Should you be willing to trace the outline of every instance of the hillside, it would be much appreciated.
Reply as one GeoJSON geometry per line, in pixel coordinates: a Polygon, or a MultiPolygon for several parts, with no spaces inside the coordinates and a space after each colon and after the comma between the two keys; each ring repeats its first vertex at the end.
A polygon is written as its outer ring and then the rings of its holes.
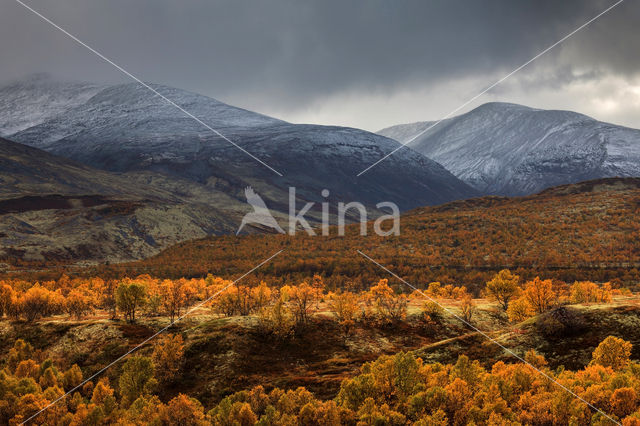
{"type": "MultiPolygon", "coordinates": [[[[299,234],[294,237],[281,235],[219,236],[180,243],[151,258],[138,262],[87,269],[67,269],[70,274],[113,276],[133,276],[144,273],[162,277],[205,276],[209,273],[227,277],[240,275],[282,248],[283,253],[252,275],[249,279],[265,279],[275,283],[309,279],[316,273],[321,274],[331,286],[341,286],[348,282],[363,289],[379,278],[388,278],[384,272],[357,253],[359,249],[419,287],[433,281],[466,285],[473,289],[499,269],[508,267],[529,278],[536,273],[569,281],[576,279],[589,279],[600,281],[616,279],[631,283],[639,278],[637,269],[640,263],[640,244],[635,237],[640,231],[637,217],[640,206],[640,179],[609,179],[553,188],[529,197],[513,198],[487,197],[413,210],[401,216],[401,236],[383,237],[375,235],[369,224],[369,236],[360,236],[356,226],[348,227],[346,236],[311,237],[299,234]]],[[[61,272],[53,270],[45,273],[54,276],[61,272]]]]}
{"type": "Polygon", "coordinates": [[[77,194],[128,195],[136,196],[141,198],[147,196],[151,198],[170,197],[168,193],[159,188],[155,189],[150,187],[138,187],[127,184],[127,180],[124,176],[95,169],[77,162],[53,155],[41,150],[0,138],[0,199],[7,199],[33,195],[57,193],[68,195],[77,194]]]}
{"type": "Polygon", "coordinates": [[[95,262],[131,260],[149,256],[171,245],[184,240],[208,235],[233,232],[246,209],[245,205],[220,191],[180,179],[169,179],[163,175],[151,172],[120,174],[99,170],[23,145],[0,138],[0,259],[9,259],[13,263],[50,260],[54,262],[95,262]]]}
{"type": "Polygon", "coordinates": [[[484,104],[465,114],[444,120],[432,128],[433,122],[421,122],[394,126],[380,130],[379,134],[393,138],[403,143],[412,140],[409,144],[411,148],[440,163],[455,175],[484,194],[509,195],[525,195],[535,193],[548,187],[607,177],[630,176],[640,176],[640,130],[632,129],[598,121],[584,115],[569,111],[541,110],[514,104],[496,103],[484,104]],[[425,130],[417,139],[411,140],[425,130]]]}
{"type": "Polygon", "coordinates": [[[640,307],[637,291],[637,211],[640,206],[640,178],[614,178],[556,187],[526,198],[487,197],[416,209],[403,215],[400,237],[359,236],[352,225],[346,238],[270,235],[222,236],[184,242],[141,262],[79,269],[56,270],[10,274],[0,284],[0,345],[6,392],[0,395],[0,421],[25,419],[60,394],[54,385],[66,391],[80,388],[40,419],[58,420],[64,415],[86,424],[89,415],[107,422],[122,420],[143,422],[179,416],[208,425],[239,418],[252,425],[260,418],[307,419],[313,425],[331,414],[334,424],[353,424],[354,419],[368,420],[370,410],[401,425],[422,418],[429,421],[455,418],[493,424],[498,403],[501,419],[526,423],[567,424],[577,419],[597,424],[603,414],[583,404],[548,405],[545,400],[574,401],[566,389],[588,399],[608,417],[626,419],[639,408],[637,398],[622,406],[618,401],[638,378],[640,307]],[[487,281],[506,265],[516,272],[514,295],[506,311],[488,295],[487,281]],[[360,249],[425,291],[416,293],[357,254],[360,249]],[[212,274],[235,279],[281,248],[285,252],[236,284],[212,274]],[[132,349],[136,352],[86,384],[82,381],[132,349]],[[605,341],[622,347],[621,353],[597,355],[605,341]],[[509,350],[566,387],[558,388],[509,350]],[[144,341],[162,329],[168,337],[144,341]],[[146,384],[132,390],[131,376],[146,384]],[[169,327],[173,319],[188,312],[189,316],[169,327]],[[128,302],[138,290],[141,295],[136,305],[128,302]]]}

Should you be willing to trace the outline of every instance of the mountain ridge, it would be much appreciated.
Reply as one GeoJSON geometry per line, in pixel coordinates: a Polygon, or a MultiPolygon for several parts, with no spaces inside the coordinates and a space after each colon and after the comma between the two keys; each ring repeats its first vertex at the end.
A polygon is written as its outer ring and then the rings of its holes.
{"type": "MultiPolygon", "coordinates": [[[[411,148],[440,163],[458,177],[483,193],[499,195],[524,195],[534,193],[547,187],[592,179],[621,176],[640,176],[640,130],[604,123],[582,114],[570,111],[537,109],[515,104],[492,102],[480,106],[467,113],[444,120],[408,144],[411,148]]],[[[403,144],[436,122],[417,122],[383,129],[377,133],[394,138],[403,144]]]]}
{"type": "Polygon", "coordinates": [[[322,202],[321,190],[328,189],[334,201],[359,201],[371,207],[381,201],[392,201],[404,209],[477,195],[476,191],[455,177],[439,164],[414,151],[408,151],[364,178],[356,178],[357,173],[385,153],[397,147],[397,141],[354,128],[290,123],[232,106],[202,95],[160,85],[153,87],[246,150],[286,176],[279,177],[237,148],[140,85],[128,83],[103,88],[88,99],[42,122],[11,135],[11,139],[96,168],[114,172],[152,171],[204,184],[213,181],[220,187],[230,188],[235,194],[250,184],[262,193],[278,192],[278,199],[272,198],[273,203],[284,203],[289,186],[294,186],[310,201],[322,202]]]}
{"type": "MultiPolygon", "coordinates": [[[[369,217],[379,214],[374,205],[382,201],[396,201],[403,209],[473,196],[476,192],[436,163],[412,151],[363,180],[356,177],[360,165],[398,145],[393,140],[356,129],[333,126],[297,125],[222,103],[202,95],[160,85],[152,86],[252,153],[287,173],[281,178],[179,110],[136,83],[104,86],[87,83],[62,83],[39,77],[1,89],[7,109],[0,108],[0,129],[16,129],[16,140],[0,139],[0,244],[0,256],[27,262],[48,259],[87,262],[118,262],[147,257],[176,242],[209,235],[234,234],[244,214],[251,210],[244,197],[244,189],[249,185],[263,198],[277,220],[286,224],[289,210],[289,186],[295,186],[297,210],[310,201],[317,203],[306,217],[313,226],[320,221],[320,202],[330,201],[333,221],[337,202],[362,201],[369,209],[369,217]],[[331,190],[328,198],[322,195],[323,188],[331,190]],[[396,173],[401,163],[404,169],[396,173]]],[[[349,212],[347,221],[358,219],[349,212]]],[[[251,227],[250,232],[268,231],[251,227]]]]}

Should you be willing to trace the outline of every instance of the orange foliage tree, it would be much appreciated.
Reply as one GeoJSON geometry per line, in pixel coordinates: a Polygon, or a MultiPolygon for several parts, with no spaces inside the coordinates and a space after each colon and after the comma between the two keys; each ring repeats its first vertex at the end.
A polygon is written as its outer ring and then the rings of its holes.
{"type": "Polygon", "coordinates": [[[144,285],[135,281],[125,280],[118,287],[116,293],[116,299],[118,308],[122,310],[126,319],[130,322],[135,322],[136,316],[136,311],[144,304],[147,295],[147,291],[144,285]]]}
{"type": "Polygon", "coordinates": [[[402,320],[406,316],[407,310],[407,297],[403,294],[397,295],[389,285],[387,279],[381,279],[378,283],[369,290],[369,300],[373,307],[375,313],[380,320],[387,322],[393,322],[402,320]]]}
{"type": "Polygon", "coordinates": [[[180,315],[181,311],[188,303],[195,291],[186,280],[166,280],[162,281],[159,287],[159,291],[162,305],[170,318],[171,322],[173,322],[175,317],[180,315]]]}
{"type": "Polygon", "coordinates": [[[532,280],[526,283],[523,294],[526,300],[536,313],[542,313],[551,308],[557,299],[557,296],[553,289],[552,280],[541,280],[538,276],[532,280]]]}
{"type": "Polygon", "coordinates": [[[311,286],[305,282],[304,282],[297,286],[292,286],[282,290],[286,295],[287,299],[291,306],[297,322],[300,325],[307,323],[311,314],[317,309],[317,303],[322,294],[322,290],[319,288],[311,286]]]}
{"type": "Polygon", "coordinates": [[[511,271],[504,269],[494,276],[486,285],[487,292],[490,297],[495,300],[502,306],[503,310],[507,311],[510,301],[517,296],[520,290],[519,286],[520,276],[511,273],[511,271]]]}
{"type": "Polygon", "coordinates": [[[155,344],[152,359],[158,375],[162,381],[171,381],[176,378],[182,366],[184,359],[184,341],[180,335],[165,335],[155,344]]]}
{"type": "Polygon", "coordinates": [[[360,310],[358,297],[357,295],[348,291],[342,291],[344,292],[333,293],[329,293],[327,297],[328,299],[328,306],[330,310],[335,316],[339,323],[342,325],[346,333],[355,324],[356,316],[360,310]]]}
{"type": "Polygon", "coordinates": [[[616,370],[626,367],[629,363],[629,359],[631,354],[632,344],[614,336],[610,336],[600,343],[593,353],[593,363],[607,367],[610,367],[616,370]]]}

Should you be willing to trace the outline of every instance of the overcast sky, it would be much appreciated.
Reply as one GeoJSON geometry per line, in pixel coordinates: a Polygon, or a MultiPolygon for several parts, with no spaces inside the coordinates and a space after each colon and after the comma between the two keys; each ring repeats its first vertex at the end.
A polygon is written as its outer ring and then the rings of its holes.
{"type": "MultiPolygon", "coordinates": [[[[170,85],[205,94],[231,104],[294,122],[347,125],[374,131],[393,124],[438,119],[614,3],[616,0],[517,0],[357,0],[101,0],[89,2],[85,0],[23,0],[37,10],[143,80],[170,85]]],[[[640,128],[640,1],[628,0],[466,108],[496,100],[520,103],[539,108],[576,110],[602,120],[640,128]]],[[[0,0],[0,84],[42,71],[67,80],[121,82],[129,79],[13,0],[0,0]]]]}

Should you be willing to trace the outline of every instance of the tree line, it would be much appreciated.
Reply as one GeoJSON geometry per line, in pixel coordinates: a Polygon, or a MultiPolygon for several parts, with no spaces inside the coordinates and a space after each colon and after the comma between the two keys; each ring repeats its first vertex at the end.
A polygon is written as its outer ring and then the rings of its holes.
{"type": "MultiPolygon", "coordinates": [[[[413,292],[401,283],[390,285],[388,279],[379,279],[362,290],[357,286],[347,284],[339,289],[331,290],[322,276],[317,275],[296,285],[270,286],[265,281],[233,284],[227,280],[210,275],[203,279],[161,279],[143,276],[113,280],[71,278],[64,276],[58,280],[32,283],[24,281],[0,281],[0,316],[33,322],[44,317],[66,314],[72,318],[81,319],[100,311],[113,319],[121,315],[127,322],[134,322],[142,315],[148,317],[167,316],[172,322],[197,303],[213,313],[225,316],[237,316],[258,315],[265,328],[284,335],[305,324],[320,307],[330,312],[348,330],[356,321],[393,323],[405,319],[409,302],[421,303],[424,314],[434,316],[444,313],[437,300],[456,301],[460,316],[467,322],[472,322],[476,304],[473,294],[464,286],[432,282],[413,292]]],[[[501,270],[485,283],[479,294],[496,302],[506,313],[511,321],[519,322],[562,304],[593,303],[608,303],[614,294],[632,294],[627,288],[616,288],[609,282],[599,284],[591,281],[577,281],[572,284],[536,277],[528,281],[508,270],[501,270]]]]}

